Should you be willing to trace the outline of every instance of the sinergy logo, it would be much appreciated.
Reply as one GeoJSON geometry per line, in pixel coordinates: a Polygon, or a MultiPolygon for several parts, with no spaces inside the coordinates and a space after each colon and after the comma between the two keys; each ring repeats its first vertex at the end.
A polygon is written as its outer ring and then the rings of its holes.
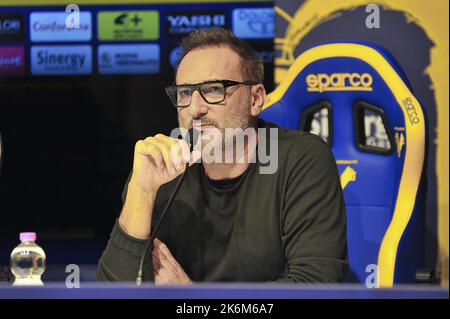
{"type": "Polygon", "coordinates": [[[31,49],[31,68],[32,74],[39,75],[52,75],[87,74],[91,73],[92,67],[92,50],[90,46],[63,45],[59,46],[33,46],[31,49]]]}
{"type": "Polygon", "coordinates": [[[328,91],[363,91],[372,92],[373,77],[368,73],[336,73],[330,74],[320,73],[318,74],[311,74],[307,75],[306,79],[307,89],[308,92],[318,92],[320,93],[328,91]]]}

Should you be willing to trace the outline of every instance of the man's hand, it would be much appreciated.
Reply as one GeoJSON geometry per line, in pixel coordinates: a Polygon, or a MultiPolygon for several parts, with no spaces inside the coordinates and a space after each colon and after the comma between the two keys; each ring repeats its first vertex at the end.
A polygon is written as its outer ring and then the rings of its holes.
{"type": "Polygon", "coordinates": [[[160,186],[174,179],[184,171],[186,167],[186,163],[190,162],[190,152],[188,144],[183,140],[171,138],[162,134],[157,134],[156,136],[147,138],[136,143],[133,164],[133,173],[130,181],[130,185],[141,189],[147,192],[157,192],[160,186]]]}
{"type": "Polygon", "coordinates": [[[128,185],[126,200],[119,220],[120,227],[130,236],[141,239],[147,239],[150,234],[152,214],[154,205],[155,198],[160,186],[174,179],[186,170],[186,163],[193,164],[197,159],[191,158],[189,146],[184,140],[171,138],[161,134],[157,134],[156,136],[147,138],[136,143],[134,154],[133,169],[132,175],[128,185]]]}
{"type": "Polygon", "coordinates": [[[178,284],[183,285],[192,284],[191,280],[179,264],[172,255],[170,251],[165,244],[156,238],[154,241],[152,256],[154,279],[155,284],[178,284]]]}

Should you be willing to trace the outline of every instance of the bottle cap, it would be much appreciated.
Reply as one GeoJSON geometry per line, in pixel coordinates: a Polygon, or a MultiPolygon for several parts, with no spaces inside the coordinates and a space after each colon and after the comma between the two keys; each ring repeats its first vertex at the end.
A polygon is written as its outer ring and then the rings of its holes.
{"type": "Polygon", "coordinates": [[[21,232],[19,237],[20,239],[20,241],[35,241],[37,237],[36,233],[34,232],[21,232]]]}

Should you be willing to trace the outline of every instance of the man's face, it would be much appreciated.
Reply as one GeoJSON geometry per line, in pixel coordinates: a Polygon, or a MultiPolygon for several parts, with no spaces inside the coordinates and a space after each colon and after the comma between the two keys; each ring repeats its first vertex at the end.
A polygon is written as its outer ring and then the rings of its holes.
{"type": "MultiPolygon", "coordinates": [[[[209,104],[202,98],[198,91],[194,91],[189,107],[183,108],[178,108],[178,116],[179,126],[187,129],[191,128],[194,120],[200,120],[202,125],[202,131],[212,126],[220,130],[225,139],[224,128],[239,128],[246,129],[250,124],[253,117],[251,113],[251,86],[241,85],[226,88],[226,96],[224,101],[218,104],[209,104]]],[[[179,66],[176,78],[176,85],[187,84],[194,84],[214,80],[231,80],[241,82],[247,80],[243,78],[241,69],[240,58],[233,50],[226,46],[220,46],[218,47],[211,47],[199,48],[191,51],[184,57],[179,66]]],[[[226,142],[223,138],[222,142],[226,142]]]]}

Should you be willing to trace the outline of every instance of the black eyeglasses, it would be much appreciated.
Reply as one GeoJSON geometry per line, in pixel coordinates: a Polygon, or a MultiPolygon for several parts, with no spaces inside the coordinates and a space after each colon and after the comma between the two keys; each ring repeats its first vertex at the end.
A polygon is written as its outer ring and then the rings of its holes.
{"type": "Polygon", "coordinates": [[[205,101],[210,104],[216,104],[220,103],[224,101],[226,97],[226,89],[229,87],[239,85],[255,85],[259,83],[248,81],[241,82],[229,80],[214,80],[212,81],[208,81],[196,84],[180,85],[175,85],[164,88],[166,92],[174,106],[182,108],[187,107],[190,105],[193,93],[197,90],[205,101]]]}

